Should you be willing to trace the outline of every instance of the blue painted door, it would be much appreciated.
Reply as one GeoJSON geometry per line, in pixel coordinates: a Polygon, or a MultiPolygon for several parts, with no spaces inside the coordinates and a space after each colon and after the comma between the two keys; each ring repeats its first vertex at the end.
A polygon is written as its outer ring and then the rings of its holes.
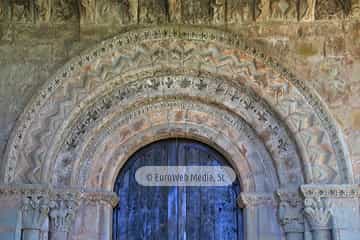
{"type": "Polygon", "coordinates": [[[156,240],[160,239],[177,240],[243,240],[243,232],[242,212],[237,206],[236,200],[241,189],[237,180],[231,186],[211,187],[180,187],[176,186],[168,187],[155,186],[147,187],[139,185],[135,179],[135,172],[139,167],[148,166],[166,166],[170,165],[193,166],[228,166],[227,162],[218,152],[204,144],[195,141],[180,139],[169,139],[150,144],[137,152],[127,161],[116,180],[114,190],[118,195],[120,199],[119,205],[114,209],[113,218],[113,240],[156,240]]]}

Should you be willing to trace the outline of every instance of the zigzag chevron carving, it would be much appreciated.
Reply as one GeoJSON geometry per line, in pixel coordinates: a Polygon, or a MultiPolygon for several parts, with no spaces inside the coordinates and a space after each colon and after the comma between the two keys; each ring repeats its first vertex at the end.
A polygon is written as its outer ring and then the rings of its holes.
{"type": "MultiPolygon", "coordinates": [[[[52,164],[54,153],[62,147],[57,145],[65,141],[63,134],[65,129],[70,129],[75,123],[69,122],[77,119],[75,112],[87,106],[82,106],[85,98],[95,97],[97,91],[116,76],[120,79],[117,85],[121,84],[121,79],[132,76],[142,80],[144,76],[155,75],[159,69],[202,75],[219,76],[251,89],[270,106],[270,110],[287,129],[291,137],[299,146],[301,159],[310,172],[306,174],[306,182],[324,182],[343,183],[352,181],[348,161],[347,152],[343,145],[336,126],[315,94],[286,70],[254,49],[249,48],[249,44],[235,34],[220,32],[211,29],[207,31],[194,29],[175,29],[164,27],[126,33],[103,43],[67,64],[58,74],[43,87],[39,94],[29,105],[19,121],[7,149],[6,182],[20,181],[34,183],[48,181],[44,177],[43,168],[52,164]],[[321,168],[322,174],[311,172],[321,168]]],[[[266,116],[257,115],[257,117],[266,119],[266,116]]],[[[237,95],[229,91],[225,94],[232,94],[237,95]]],[[[280,149],[283,143],[278,142],[280,149]]],[[[222,91],[221,87],[217,90],[222,91]]]]}

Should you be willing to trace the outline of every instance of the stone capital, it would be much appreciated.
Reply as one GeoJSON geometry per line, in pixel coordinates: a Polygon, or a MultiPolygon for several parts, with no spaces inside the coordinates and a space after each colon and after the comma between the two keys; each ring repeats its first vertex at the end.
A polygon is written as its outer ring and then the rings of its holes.
{"type": "Polygon", "coordinates": [[[317,198],[307,198],[304,202],[304,213],[309,223],[312,230],[324,230],[331,229],[331,220],[332,214],[331,209],[332,205],[331,204],[328,200],[317,198]]]}
{"type": "Polygon", "coordinates": [[[75,192],[68,192],[59,192],[55,193],[50,202],[50,211],[49,215],[50,219],[50,232],[69,232],[70,230],[76,215],[76,212],[79,206],[79,202],[80,198],[79,194],[75,192]]]}
{"type": "Polygon", "coordinates": [[[48,217],[49,207],[49,200],[47,195],[36,193],[38,194],[35,194],[24,196],[22,203],[21,209],[22,213],[22,229],[36,230],[40,230],[43,224],[44,224],[48,217]]]}
{"type": "Polygon", "coordinates": [[[273,194],[269,193],[241,193],[237,201],[240,208],[258,207],[263,206],[275,206],[276,204],[273,194]]]}

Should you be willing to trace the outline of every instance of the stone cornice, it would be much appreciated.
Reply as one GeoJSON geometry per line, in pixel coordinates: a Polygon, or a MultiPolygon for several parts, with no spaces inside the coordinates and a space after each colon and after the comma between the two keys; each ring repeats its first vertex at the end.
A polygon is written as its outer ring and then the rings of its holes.
{"type": "Polygon", "coordinates": [[[358,185],[314,185],[311,184],[307,185],[302,185],[300,189],[302,194],[305,198],[359,198],[360,196],[360,186],[358,185]]]}
{"type": "Polygon", "coordinates": [[[269,193],[241,193],[237,201],[240,208],[256,207],[261,206],[276,206],[277,204],[275,199],[274,198],[273,194],[269,193]]]}

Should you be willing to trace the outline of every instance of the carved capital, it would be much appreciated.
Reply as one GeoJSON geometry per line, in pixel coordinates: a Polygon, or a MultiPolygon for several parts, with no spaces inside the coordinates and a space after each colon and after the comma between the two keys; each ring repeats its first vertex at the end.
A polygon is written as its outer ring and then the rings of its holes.
{"type": "Polygon", "coordinates": [[[309,199],[305,199],[304,206],[304,212],[312,230],[318,230],[331,229],[331,222],[330,222],[332,214],[331,211],[331,207],[332,207],[329,201],[327,200],[322,199],[318,198],[307,198],[309,199]]]}
{"type": "Polygon", "coordinates": [[[279,200],[279,206],[278,215],[280,222],[284,229],[285,233],[295,232],[293,233],[300,232],[304,232],[304,227],[303,204],[303,200],[299,193],[296,191],[282,190],[277,191],[277,196],[279,200]]]}
{"type": "Polygon", "coordinates": [[[48,217],[49,207],[49,200],[47,195],[39,194],[31,194],[33,195],[28,195],[23,198],[22,207],[21,209],[22,213],[22,228],[24,229],[37,230],[41,229],[42,226],[45,222],[48,217]]]}
{"type": "Polygon", "coordinates": [[[75,218],[76,212],[79,206],[79,194],[75,192],[57,192],[52,198],[50,205],[50,215],[49,213],[50,221],[50,232],[69,232],[75,218]]]}
{"type": "Polygon", "coordinates": [[[241,208],[257,207],[262,206],[276,206],[276,202],[273,196],[273,194],[265,193],[241,193],[237,200],[238,202],[238,206],[241,208]]]}

